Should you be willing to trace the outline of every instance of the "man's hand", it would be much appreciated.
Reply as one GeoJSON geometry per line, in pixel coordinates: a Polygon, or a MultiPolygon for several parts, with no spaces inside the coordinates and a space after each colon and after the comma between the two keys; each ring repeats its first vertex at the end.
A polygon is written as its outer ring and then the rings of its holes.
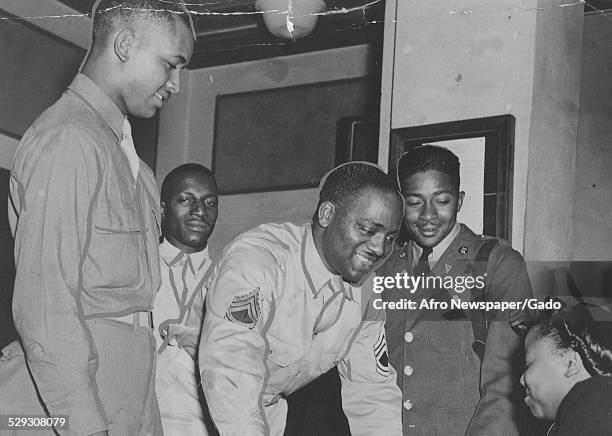
{"type": "Polygon", "coordinates": [[[193,360],[196,360],[199,336],[199,328],[189,327],[177,324],[162,323],[159,328],[160,334],[165,339],[165,343],[172,346],[177,346],[187,352],[193,360]]]}

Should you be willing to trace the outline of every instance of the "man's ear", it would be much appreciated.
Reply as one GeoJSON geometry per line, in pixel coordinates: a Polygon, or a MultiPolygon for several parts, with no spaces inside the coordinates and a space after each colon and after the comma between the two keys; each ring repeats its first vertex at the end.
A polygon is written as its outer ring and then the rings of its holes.
{"type": "Polygon", "coordinates": [[[569,350],[565,352],[566,366],[565,376],[568,378],[574,378],[586,371],[584,365],[580,356],[575,350],[569,350]]]}
{"type": "Polygon", "coordinates": [[[327,228],[332,222],[336,212],[336,208],[334,204],[328,201],[321,203],[317,211],[317,217],[319,225],[323,228],[327,228]]]}
{"type": "Polygon", "coordinates": [[[130,53],[134,44],[136,36],[134,30],[130,28],[124,28],[115,36],[114,43],[114,52],[117,57],[121,62],[125,62],[129,59],[130,53]]]}
{"type": "Polygon", "coordinates": [[[162,221],[164,220],[165,216],[165,211],[166,205],[165,201],[162,200],[160,203],[161,207],[161,215],[162,221]]]}
{"type": "Polygon", "coordinates": [[[458,202],[457,207],[457,211],[458,213],[461,209],[465,195],[465,193],[464,191],[460,191],[458,195],[458,202]]]}

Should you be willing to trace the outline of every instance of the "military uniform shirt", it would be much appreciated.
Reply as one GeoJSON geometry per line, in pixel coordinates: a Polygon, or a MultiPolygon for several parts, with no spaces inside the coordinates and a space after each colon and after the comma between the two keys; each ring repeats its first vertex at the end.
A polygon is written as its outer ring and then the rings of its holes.
{"type": "MultiPolygon", "coordinates": [[[[112,100],[84,75],[78,74],[62,97],[39,117],[24,135],[16,152],[11,172],[9,219],[15,238],[16,275],[13,302],[15,324],[22,340],[32,374],[44,402],[51,416],[68,415],[71,434],[86,434],[107,429],[115,388],[108,392],[99,384],[100,370],[112,372],[111,367],[132,367],[133,374],[125,373],[126,379],[141,380],[138,386],[146,386],[153,373],[153,353],[135,357],[144,367],[125,363],[137,351],[121,350],[118,341],[97,342],[94,338],[106,336],[109,331],[105,326],[92,331],[94,320],[128,315],[137,311],[150,310],[160,282],[158,251],[159,225],[159,197],[152,171],[141,161],[138,177],[134,180],[127,160],[120,146],[124,116],[112,100]],[[110,366],[101,366],[99,353],[107,346],[117,351],[117,356],[106,355],[110,366]]],[[[143,415],[145,406],[155,413],[157,405],[146,400],[152,393],[146,390],[136,399],[125,399],[143,415]]],[[[143,348],[150,348],[154,341],[149,333],[143,348]]]]}
{"type": "Polygon", "coordinates": [[[160,260],[162,284],[155,300],[153,314],[158,350],[158,359],[156,369],[156,389],[164,431],[168,435],[195,434],[205,436],[207,432],[203,411],[199,400],[198,389],[197,363],[182,346],[186,342],[190,344],[197,344],[201,328],[203,296],[205,292],[204,284],[211,265],[208,248],[196,253],[184,253],[165,239],[160,246],[160,260]],[[162,337],[160,330],[165,332],[162,337]]]}
{"type": "Polygon", "coordinates": [[[245,435],[282,434],[285,424],[286,405],[283,398],[337,365],[341,376],[343,407],[354,436],[381,434],[393,436],[401,435],[401,394],[395,382],[395,372],[388,364],[384,327],[384,311],[371,311],[371,286],[353,287],[326,269],[315,247],[310,225],[266,224],[241,235],[229,244],[214,271],[208,293],[199,356],[202,383],[211,415],[222,435],[245,435]]]}

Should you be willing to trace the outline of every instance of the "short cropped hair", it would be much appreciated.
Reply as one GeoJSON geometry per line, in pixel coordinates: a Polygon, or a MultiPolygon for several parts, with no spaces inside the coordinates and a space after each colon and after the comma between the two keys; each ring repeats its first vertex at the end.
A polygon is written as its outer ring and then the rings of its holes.
{"type": "Polygon", "coordinates": [[[612,376],[612,314],[596,306],[587,306],[582,304],[556,311],[550,310],[541,312],[534,326],[536,330],[536,338],[550,338],[559,351],[568,350],[573,350],[578,353],[587,372],[592,376],[612,376]]]}
{"type": "Polygon", "coordinates": [[[211,170],[204,166],[196,163],[186,163],[175,168],[167,174],[162,183],[161,190],[161,200],[166,203],[170,201],[173,194],[174,186],[186,177],[193,175],[200,175],[204,177],[209,177],[216,183],[211,170]]]}
{"type": "Polygon", "coordinates": [[[458,157],[452,151],[443,147],[431,145],[422,145],[411,149],[402,155],[399,160],[397,166],[397,181],[400,188],[403,181],[414,174],[427,171],[434,170],[441,172],[448,175],[459,192],[460,184],[460,165],[458,157]]]}
{"type": "Polygon", "coordinates": [[[399,193],[393,180],[378,166],[368,162],[348,162],[337,167],[325,175],[320,184],[319,199],[319,205],[324,202],[330,202],[341,208],[352,202],[363,189],[368,188],[375,188],[385,192],[399,193]]]}
{"type": "Polygon", "coordinates": [[[142,22],[153,21],[161,24],[170,25],[174,24],[174,16],[184,23],[193,30],[190,14],[181,0],[100,0],[94,7],[92,13],[93,17],[93,39],[94,43],[103,43],[112,33],[118,26],[128,24],[138,20],[142,22]]]}

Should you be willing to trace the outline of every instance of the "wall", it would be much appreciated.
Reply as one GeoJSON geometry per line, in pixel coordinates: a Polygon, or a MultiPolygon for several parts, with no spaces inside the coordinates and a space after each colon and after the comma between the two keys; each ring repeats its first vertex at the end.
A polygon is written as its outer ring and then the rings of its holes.
{"type": "Polygon", "coordinates": [[[0,94],[2,98],[2,106],[0,110],[0,129],[10,132],[20,137],[40,113],[58,99],[72,79],[80,64],[85,52],[82,48],[67,42],[31,24],[0,11],[0,49],[5,63],[0,72],[0,94]]]}
{"type": "MultiPolygon", "coordinates": [[[[287,87],[328,81],[363,77],[369,74],[368,49],[365,45],[332,50],[190,71],[182,76],[183,91],[172,99],[161,112],[158,159],[157,164],[157,178],[160,183],[171,169],[184,162],[197,162],[207,166],[211,165],[214,134],[215,100],[217,95],[287,87]]],[[[281,222],[285,221],[304,222],[311,218],[316,201],[317,189],[298,190],[264,193],[221,196],[218,223],[210,243],[211,250],[215,255],[228,242],[239,233],[263,222],[281,222]]]]}
{"type": "MultiPolygon", "coordinates": [[[[582,30],[582,4],[562,8],[562,1],[512,0],[483,1],[465,0],[414,2],[398,0],[387,6],[387,20],[396,24],[386,28],[383,74],[381,118],[381,149],[388,143],[389,131],[383,132],[385,124],[390,129],[511,113],[516,118],[515,133],[512,232],[511,244],[532,259],[568,259],[570,254],[567,234],[571,232],[572,207],[565,200],[573,195],[573,168],[576,133],[575,122],[573,138],[570,127],[547,142],[541,140],[557,124],[550,121],[557,117],[566,120],[576,116],[580,67],[580,45],[582,30]],[[556,225],[546,233],[552,242],[545,247],[540,243],[542,234],[535,234],[551,217],[556,225]],[[549,108],[548,103],[555,101],[550,91],[564,89],[564,105],[549,108]],[[542,184],[559,188],[559,193],[551,196],[542,195],[542,184]],[[550,153],[559,154],[560,150],[563,156],[557,159],[547,159],[550,153]],[[533,231],[525,228],[528,221],[533,223],[533,231]],[[546,113],[534,114],[534,107],[546,113]]],[[[379,155],[380,163],[386,165],[386,155],[382,149],[379,155]]]]}
{"type": "Polygon", "coordinates": [[[574,209],[573,259],[589,261],[604,260],[612,260],[612,179],[611,175],[612,163],[612,24],[609,17],[598,15],[585,16],[583,51],[583,63],[581,87],[581,97],[576,166],[576,179],[574,209]]]}
{"type": "Polygon", "coordinates": [[[4,0],[1,5],[0,14],[4,18],[14,16],[21,19],[3,19],[0,23],[0,48],[8,68],[2,70],[2,85],[4,89],[0,115],[4,128],[10,131],[9,136],[0,132],[0,167],[10,168],[13,155],[18,143],[14,136],[20,136],[39,113],[57,99],[71,79],[90,41],[91,29],[91,19],[54,0],[4,0]]]}
{"type": "Polygon", "coordinates": [[[0,168],[10,169],[12,162],[13,155],[18,145],[19,140],[11,136],[9,136],[0,132],[0,168]]]}
{"type": "Polygon", "coordinates": [[[584,18],[582,4],[564,7],[564,0],[546,0],[537,2],[541,9],[537,14],[534,68],[535,74],[532,86],[532,110],[528,145],[529,151],[525,219],[524,253],[529,260],[546,261],[572,261],[572,239],[574,212],[574,203],[567,200],[575,194],[575,167],[580,97],[580,81],[582,66],[582,42],[584,18]]]}
{"type": "Polygon", "coordinates": [[[2,0],[1,4],[1,8],[13,15],[20,17],[42,29],[76,45],[84,49],[88,49],[91,39],[91,20],[88,16],[81,13],[56,0],[2,0]]]}

